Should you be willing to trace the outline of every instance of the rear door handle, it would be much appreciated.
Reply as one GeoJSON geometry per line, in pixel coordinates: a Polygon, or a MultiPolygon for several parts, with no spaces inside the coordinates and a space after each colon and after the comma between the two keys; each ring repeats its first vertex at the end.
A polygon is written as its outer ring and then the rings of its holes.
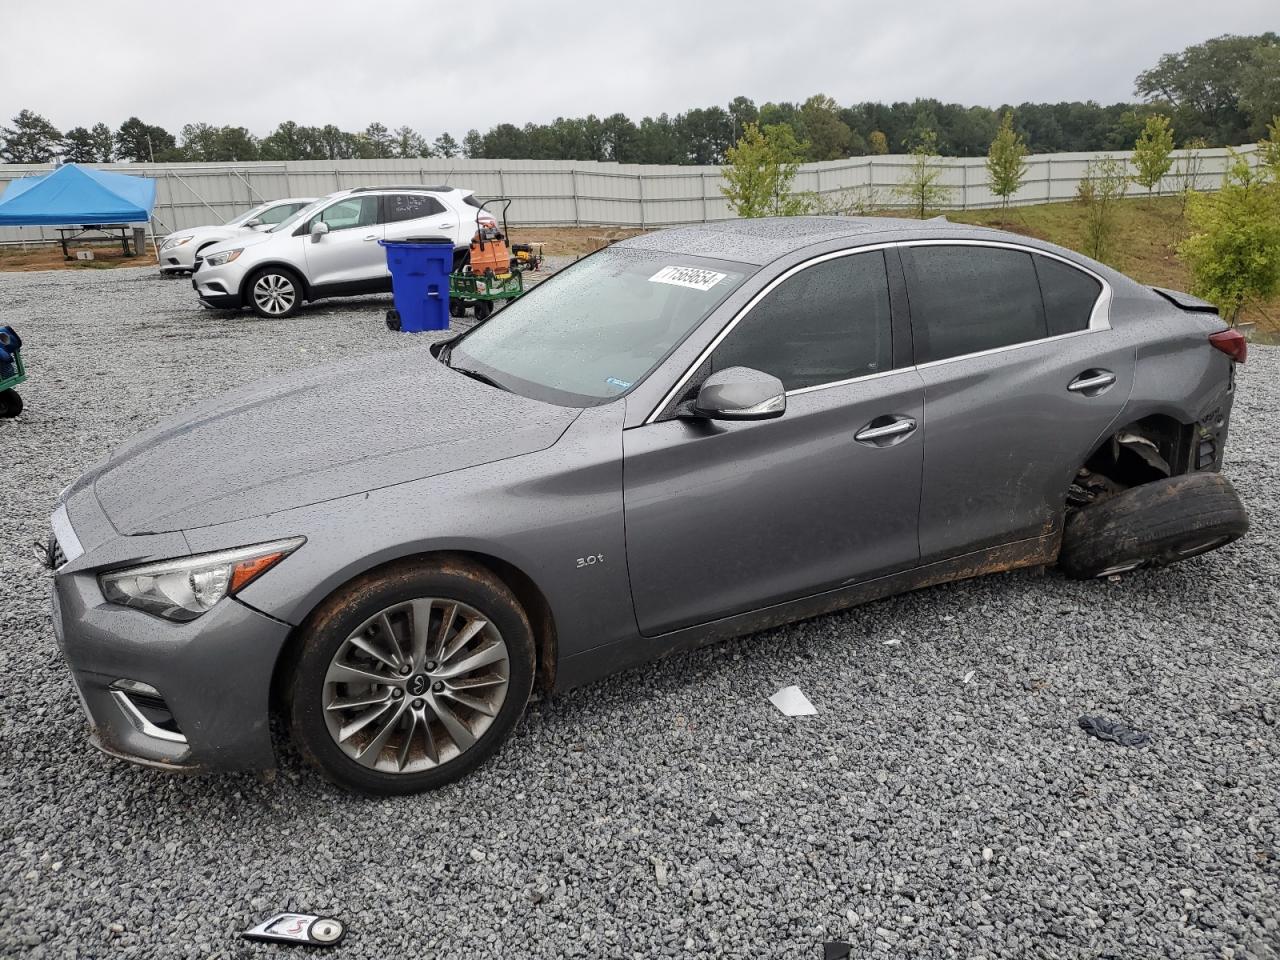
{"type": "Polygon", "coordinates": [[[439,227],[445,229],[452,228],[456,226],[456,224],[452,222],[446,222],[438,225],[439,227]]]}
{"type": "Polygon", "coordinates": [[[363,241],[367,242],[376,240],[378,236],[374,235],[368,235],[363,238],[363,241]]]}
{"type": "Polygon", "coordinates": [[[1104,370],[1097,370],[1093,371],[1087,371],[1068,384],[1067,390],[1074,393],[1083,393],[1090,394],[1101,391],[1115,384],[1117,379],[1114,373],[1104,370]]]}
{"type": "Polygon", "coordinates": [[[857,442],[876,445],[883,441],[910,434],[916,429],[918,423],[912,418],[908,417],[896,418],[891,422],[874,425],[878,421],[886,418],[877,418],[857,433],[854,438],[857,442]]]}

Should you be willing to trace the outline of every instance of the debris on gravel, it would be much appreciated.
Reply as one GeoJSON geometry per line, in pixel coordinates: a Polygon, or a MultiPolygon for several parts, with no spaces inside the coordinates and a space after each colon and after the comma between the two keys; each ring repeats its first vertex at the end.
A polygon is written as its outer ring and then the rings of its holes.
{"type": "Polygon", "coordinates": [[[1280,957],[1280,430],[1280,349],[1256,346],[1240,377],[1226,467],[1251,513],[1252,529],[1233,545],[1181,564],[1099,583],[1023,571],[941,586],[700,650],[533,704],[508,745],[478,773],[433,794],[372,801],[334,789],[285,747],[277,776],[168,777],[105,757],[89,746],[80,707],[51,632],[47,576],[30,544],[44,540],[53,498],[79,471],[137,430],[191,403],[248,380],[422,341],[385,330],[388,297],[320,302],[281,322],[199,310],[187,282],[124,270],[0,274],[0,322],[14,323],[27,342],[26,412],[0,427],[0,957],[270,957],[280,949],[238,939],[239,932],[276,910],[342,917],[351,931],[332,956],[814,958],[828,941],[850,943],[854,957],[1280,957]],[[1160,735],[1146,750],[1120,750],[1080,735],[1080,715],[1117,716],[1160,735]],[[823,710],[800,723],[779,714],[768,695],[795,683],[823,710]]]}

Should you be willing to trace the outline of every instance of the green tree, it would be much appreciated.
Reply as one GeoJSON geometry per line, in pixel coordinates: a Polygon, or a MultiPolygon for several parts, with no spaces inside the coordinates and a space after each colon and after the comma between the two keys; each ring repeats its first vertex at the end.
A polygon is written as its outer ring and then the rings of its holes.
{"type": "Polygon", "coordinates": [[[470,129],[464,137],[462,148],[464,155],[469,158],[482,158],[486,156],[484,148],[484,143],[482,135],[475,129],[470,129]]]}
{"type": "Polygon", "coordinates": [[[1258,162],[1268,170],[1271,181],[1276,184],[1280,184],[1280,115],[1276,115],[1267,127],[1268,137],[1258,142],[1258,162]]]}
{"type": "Polygon", "coordinates": [[[1149,116],[1133,149],[1132,160],[1135,171],[1132,180],[1147,189],[1150,196],[1173,165],[1172,153],[1174,146],[1173,131],[1168,118],[1162,115],[1149,116]]]}
{"type": "Polygon", "coordinates": [[[1240,108],[1253,122],[1253,131],[1261,135],[1269,120],[1280,113],[1280,44],[1272,46],[1261,46],[1255,50],[1241,77],[1240,108]]]}
{"type": "Polygon", "coordinates": [[[135,116],[128,119],[119,127],[115,134],[116,154],[118,159],[134,162],[162,162],[166,160],[179,159],[175,137],[162,127],[145,123],[135,116]]]}
{"type": "Polygon", "coordinates": [[[96,162],[109,163],[115,158],[115,145],[114,136],[111,130],[105,123],[98,122],[90,130],[95,158],[96,162]]]}
{"type": "Polygon", "coordinates": [[[1185,217],[1190,195],[1197,191],[1203,164],[1203,150],[1208,146],[1204,138],[1192,138],[1184,143],[1181,155],[1176,165],[1175,176],[1181,203],[1180,212],[1185,217]]]}
{"type": "Polygon", "coordinates": [[[832,98],[818,93],[806,100],[800,109],[798,120],[798,135],[810,144],[806,159],[817,161],[839,159],[849,156],[853,138],[853,134],[848,125],[840,118],[838,105],[832,98]]]}
{"type": "Polygon", "coordinates": [[[450,159],[458,156],[461,148],[457,142],[448,132],[444,132],[434,141],[433,148],[435,154],[446,159],[450,159]]]}
{"type": "Polygon", "coordinates": [[[1179,247],[1179,255],[1192,271],[1192,292],[1214,303],[1228,320],[1234,325],[1244,303],[1251,300],[1270,298],[1280,287],[1280,193],[1268,167],[1252,168],[1247,159],[1233,152],[1220,191],[1193,195],[1188,208],[1188,216],[1195,231],[1179,247]]]}
{"type": "Polygon", "coordinates": [[[792,216],[807,213],[810,207],[809,199],[791,193],[791,186],[807,146],[797,140],[791,127],[786,124],[763,127],[753,123],[748,125],[735,145],[728,148],[722,174],[726,182],[720,189],[738,216],[746,218],[769,216],[792,216]]]}
{"type": "Polygon", "coordinates": [[[52,161],[60,154],[63,144],[63,136],[53,124],[44,117],[24,108],[13,118],[11,127],[0,127],[0,161],[11,163],[46,163],[52,161]]]}
{"type": "Polygon", "coordinates": [[[1012,124],[1013,117],[1011,112],[1005,112],[999,130],[990,145],[986,163],[992,192],[1002,200],[1002,206],[1007,208],[1011,198],[1021,187],[1025,180],[1028,168],[1025,160],[1027,149],[1021,135],[1014,131],[1012,124]]]}
{"type": "Polygon", "coordinates": [[[1154,67],[1141,73],[1135,80],[1136,92],[1148,100],[1167,102],[1174,108],[1176,124],[1185,134],[1204,137],[1219,144],[1237,144],[1248,138],[1251,129],[1260,130],[1270,111],[1252,117],[1244,104],[1264,100],[1268,67],[1280,42],[1280,35],[1268,32],[1253,36],[1223,35],[1189,47],[1180,52],[1162,55],[1154,67]]]}
{"type": "Polygon", "coordinates": [[[936,165],[937,155],[937,140],[933,130],[925,130],[920,135],[911,153],[912,160],[907,172],[893,192],[899,199],[908,203],[919,219],[924,219],[929,208],[935,207],[947,199],[951,189],[940,182],[943,172],[942,168],[936,165]]]}
{"type": "Polygon", "coordinates": [[[413,129],[406,125],[397,128],[394,134],[394,155],[399,158],[407,158],[428,157],[432,156],[432,151],[426,140],[413,129]]]}
{"type": "Polygon", "coordinates": [[[361,159],[381,159],[392,158],[395,154],[395,142],[387,127],[379,122],[375,122],[369,124],[363,132],[355,135],[357,154],[361,159]]]}
{"type": "Polygon", "coordinates": [[[1117,227],[1119,201],[1124,197],[1129,181],[1128,172],[1124,161],[1110,156],[1103,156],[1087,164],[1085,173],[1077,188],[1077,199],[1085,208],[1085,253],[1095,259],[1105,261],[1111,256],[1117,227]]]}
{"type": "Polygon", "coordinates": [[[97,160],[95,140],[91,131],[81,126],[77,126],[67,131],[64,138],[64,144],[63,159],[67,162],[83,164],[92,163],[97,160]]]}
{"type": "Polygon", "coordinates": [[[867,138],[869,152],[874,155],[885,155],[889,153],[888,142],[886,135],[883,131],[877,129],[872,131],[867,138]]]}

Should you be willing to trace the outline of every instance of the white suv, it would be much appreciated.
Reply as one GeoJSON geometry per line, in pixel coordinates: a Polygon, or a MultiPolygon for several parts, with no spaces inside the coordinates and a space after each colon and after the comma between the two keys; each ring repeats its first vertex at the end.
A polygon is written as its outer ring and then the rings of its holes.
{"type": "Polygon", "coordinates": [[[472,191],[442,186],[361,187],[338,192],[318,200],[264,233],[239,237],[206,248],[196,260],[192,283],[202,303],[212,308],[235,309],[248,305],[262,317],[281,318],[293,315],[304,300],[388,291],[391,287],[385,251],[376,241],[445,236],[455,245],[455,268],[464,263],[478,223],[493,226],[493,218],[482,210],[472,191]]]}
{"type": "Polygon", "coordinates": [[[224,224],[199,226],[176,231],[164,237],[160,244],[160,269],[162,274],[175,274],[192,271],[195,260],[205,248],[250,231],[265,231],[289,218],[299,210],[315,201],[313,197],[301,198],[289,198],[263,203],[231,219],[224,224]]]}

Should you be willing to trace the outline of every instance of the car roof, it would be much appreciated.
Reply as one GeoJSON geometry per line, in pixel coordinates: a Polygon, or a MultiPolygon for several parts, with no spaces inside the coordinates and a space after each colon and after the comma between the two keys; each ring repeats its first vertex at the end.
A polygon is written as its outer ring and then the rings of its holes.
{"type": "Polygon", "coordinates": [[[465,193],[471,193],[472,191],[446,185],[405,184],[405,185],[391,184],[389,185],[370,185],[353,188],[346,192],[353,194],[359,193],[386,191],[404,191],[434,193],[448,193],[452,192],[465,193]]]}
{"type": "Polygon", "coordinates": [[[987,228],[951,223],[940,217],[928,220],[887,217],[847,217],[803,216],[725,220],[661,230],[617,242],[614,246],[697,256],[761,265],[798,250],[829,241],[845,239],[858,241],[850,246],[895,240],[958,238],[966,235],[991,239],[1005,238],[1029,246],[1045,246],[1027,238],[987,228]]]}

